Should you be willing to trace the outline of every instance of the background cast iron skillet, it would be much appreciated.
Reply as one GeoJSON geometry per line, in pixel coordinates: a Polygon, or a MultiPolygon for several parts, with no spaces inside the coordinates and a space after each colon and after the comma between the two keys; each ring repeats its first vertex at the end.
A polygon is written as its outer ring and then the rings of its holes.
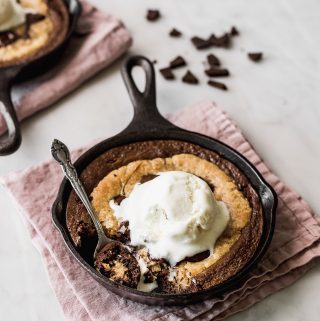
{"type": "Polygon", "coordinates": [[[18,77],[20,81],[23,80],[29,79],[41,73],[44,73],[49,67],[54,65],[65,48],[68,41],[75,30],[78,18],[81,11],[81,6],[78,0],[64,0],[67,9],[69,13],[69,24],[68,31],[63,41],[55,48],[44,55],[32,60],[28,60],[24,62],[0,68],[0,114],[2,114],[7,125],[8,132],[7,137],[1,137],[0,144],[0,156],[10,154],[14,152],[19,148],[21,141],[21,136],[20,127],[12,101],[11,96],[11,90],[13,81],[18,77]]]}
{"type": "Polygon", "coordinates": [[[83,154],[74,164],[80,174],[94,159],[112,148],[135,142],[153,140],[180,140],[196,144],[217,153],[237,166],[246,176],[258,194],[263,208],[263,232],[257,249],[254,255],[246,265],[235,275],[221,284],[206,290],[188,294],[174,294],[144,293],[113,282],[103,276],[91,266],[86,261],[78,252],[74,246],[66,225],[66,208],[71,189],[70,183],[66,179],[62,181],[57,198],[52,209],[53,222],[60,232],[71,253],[89,274],[106,288],[123,297],[146,304],[155,305],[179,305],[198,302],[211,297],[221,295],[232,288],[239,287],[255,264],[259,261],[266,250],[271,240],[275,222],[275,212],[277,204],[277,197],[275,193],[250,162],[232,148],[216,140],[200,134],[184,130],[175,126],[161,116],[156,107],[155,75],[152,63],[146,58],[139,56],[134,56],[127,59],[124,63],[122,69],[122,75],[134,107],[134,116],[129,126],[116,136],[105,140],[96,145],[83,154]],[[139,91],[132,77],[132,69],[136,66],[141,66],[146,75],[146,84],[144,92],[139,91]]]}

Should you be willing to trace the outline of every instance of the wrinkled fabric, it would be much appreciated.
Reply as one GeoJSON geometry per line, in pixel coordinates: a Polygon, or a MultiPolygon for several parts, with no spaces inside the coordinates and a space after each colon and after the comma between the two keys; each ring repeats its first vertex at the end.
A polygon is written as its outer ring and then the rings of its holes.
{"type": "MultiPolygon", "coordinates": [[[[181,127],[207,135],[220,140],[236,149],[251,161],[275,190],[279,200],[275,231],[270,247],[262,260],[252,272],[243,286],[220,297],[184,307],[158,307],[139,304],[122,298],[105,289],[83,270],[69,253],[59,233],[51,222],[51,207],[62,179],[62,172],[58,164],[51,160],[23,171],[10,174],[0,180],[11,195],[18,209],[24,218],[32,240],[43,258],[54,291],[67,319],[72,321],[125,320],[155,320],[159,321],[196,320],[220,320],[233,314],[248,308],[265,297],[293,283],[305,273],[315,262],[315,258],[320,257],[320,222],[302,198],[288,187],[270,171],[245,138],[238,127],[212,102],[206,101],[194,105],[168,117],[172,122],[181,127]]],[[[77,158],[88,146],[73,152],[73,158],[77,158]]]]}

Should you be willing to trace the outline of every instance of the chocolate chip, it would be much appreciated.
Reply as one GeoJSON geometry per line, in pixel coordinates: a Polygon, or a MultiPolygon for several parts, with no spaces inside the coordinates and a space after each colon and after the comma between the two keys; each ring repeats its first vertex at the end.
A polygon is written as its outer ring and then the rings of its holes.
{"type": "Polygon", "coordinates": [[[14,42],[20,38],[20,36],[14,32],[12,31],[7,31],[3,32],[0,32],[0,48],[3,47],[4,47],[14,42]]]}
{"type": "Polygon", "coordinates": [[[231,39],[229,34],[227,33],[226,33],[219,37],[217,37],[213,34],[211,35],[209,39],[210,43],[214,46],[221,47],[225,47],[225,48],[229,47],[231,43],[231,39]]]}
{"type": "Polygon", "coordinates": [[[172,69],[188,65],[186,63],[186,62],[183,57],[179,56],[177,57],[173,60],[170,63],[170,68],[172,69]]]}
{"type": "Polygon", "coordinates": [[[210,54],[208,55],[207,56],[207,60],[210,66],[220,66],[220,61],[214,54],[210,54]]]}
{"type": "Polygon", "coordinates": [[[205,70],[205,73],[210,77],[218,77],[229,76],[229,72],[228,69],[222,68],[210,67],[209,69],[205,70]]]}
{"type": "Polygon", "coordinates": [[[255,62],[257,62],[261,60],[263,56],[263,53],[261,52],[256,52],[254,53],[248,53],[248,55],[249,59],[250,59],[255,62]]]}
{"type": "Polygon", "coordinates": [[[183,75],[182,81],[189,84],[198,84],[199,82],[197,78],[188,70],[184,76],[183,75]]]}
{"type": "Polygon", "coordinates": [[[149,21],[156,21],[160,18],[161,14],[160,16],[160,11],[158,10],[148,10],[147,12],[146,19],[149,21]]]}
{"type": "Polygon", "coordinates": [[[151,63],[156,64],[157,62],[157,60],[153,60],[153,62],[151,63]]]}
{"type": "Polygon", "coordinates": [[[120,205],[122,201],[127,197],[123,195],[118,195],[113,198],[114,202],[118,205],[120,205]]]}
{"type": "Polygon", "coordinates": [[[210,47],[212,45],[210,41],[211,40],[207,40],[196,36],[192,38],[191,39],[191,40],[195,47],[200,50],[200,49],[204,49],[210,47]]]}
{"type": "Polygon", "coordinates": [[[235,26],[232,26],[230,33],[230,35],[235,36],[239,35],[239,32],[235,26]]]}
{"type": "Polygon", "coordinates": [[[207,82],[208,84],[209,85],[216,88],[224,90],[227,90],[227,86],[224,84],[223,83],[211,80],[210,80],[207,82]]]}
{"type": "Polygon", "coordinates": [[[168,80],[173,80],[175,78],[174,75],[171,70],[170,67],[165,67],[167,68],[163,68],[159,70],[163,77],[168,80]]]}
{"type": "Polygon", "coordinates": [[[182,34],[180,31],[174,28],[169,32],[169,35],[172,37],[180,37],[182,34]]]}
{"type": "Polygon", "coordinates": [[[143,175],[141,179],[140,178],[140,183],[142,184],[147,182],[157,177],[158,177],[158,175],[150,174],[146,175],[143,175]]]}

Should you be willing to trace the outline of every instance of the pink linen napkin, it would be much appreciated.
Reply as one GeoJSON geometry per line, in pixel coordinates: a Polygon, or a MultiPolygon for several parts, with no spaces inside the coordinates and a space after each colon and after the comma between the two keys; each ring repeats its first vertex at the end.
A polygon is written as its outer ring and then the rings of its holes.
{"type": "MultiPolygon", "coordinates": [[[[121,21],[113,16],[98,10],[94,7],[84,0],[81,0],[82,8],[82,12],[77,25],[76,30],[63,54],[60,61],[51,69],[43,75],[29,81],[14,86],[12,95],[18,119],[21,120],[51,105],[76,88],[99,71],[108,66],[125,52],[130,46],[132,42],[131,36],[121,21]]],[[[3,118],[0,116],[0,135],[5,132],[6,126],[3,118]]]]}
{"type": "MultiPolygon", "coordinates": [[[[170,116],[171,121],[181,127],[202,133],[220,140],[235,148],[252,162],[277,192],[279,199],[275,232],[270,247],[263,259],[251,274],[248,280],[243,286],[220,297],[185,307],[159,307],[142,305],[122,298],[110,292],[97,283],[87,272],[83,270],[69,253],[59,233],[54,227],[51,220],[51,206],[56,196],[62,177],[61,169],[57,163],[51,160],[21,172],[13,173],[0,180],[7,189],[25,220],[32,240],[42,256],[49,275],[50,281],[67,319],[81,321],[116,320],[149,320],[166,321],[189,320],[220,320],[242,310],[246,309],[267,296],[293,283],[314,264],[316,258],[320,256],[320,222],[302,198],[289,188],[269,170],[244,137],[238,127],[213,103],[206,101],[197,104],[170,116]]],[[[73,158],[78,157],[88,147],[73,151],[73,158]]]]}

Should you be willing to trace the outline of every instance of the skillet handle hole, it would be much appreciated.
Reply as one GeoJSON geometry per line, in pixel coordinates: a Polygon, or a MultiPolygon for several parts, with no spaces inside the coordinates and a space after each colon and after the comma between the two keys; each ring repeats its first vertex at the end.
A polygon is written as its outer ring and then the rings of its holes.
{"type": "Polygon", "coordinates": [[[134,66],[132,69],[132,77],[135,84],[139,92],[142,94],[145,92],[146,88],[146,74],[144,70],[139,66],[134,66]]]}

